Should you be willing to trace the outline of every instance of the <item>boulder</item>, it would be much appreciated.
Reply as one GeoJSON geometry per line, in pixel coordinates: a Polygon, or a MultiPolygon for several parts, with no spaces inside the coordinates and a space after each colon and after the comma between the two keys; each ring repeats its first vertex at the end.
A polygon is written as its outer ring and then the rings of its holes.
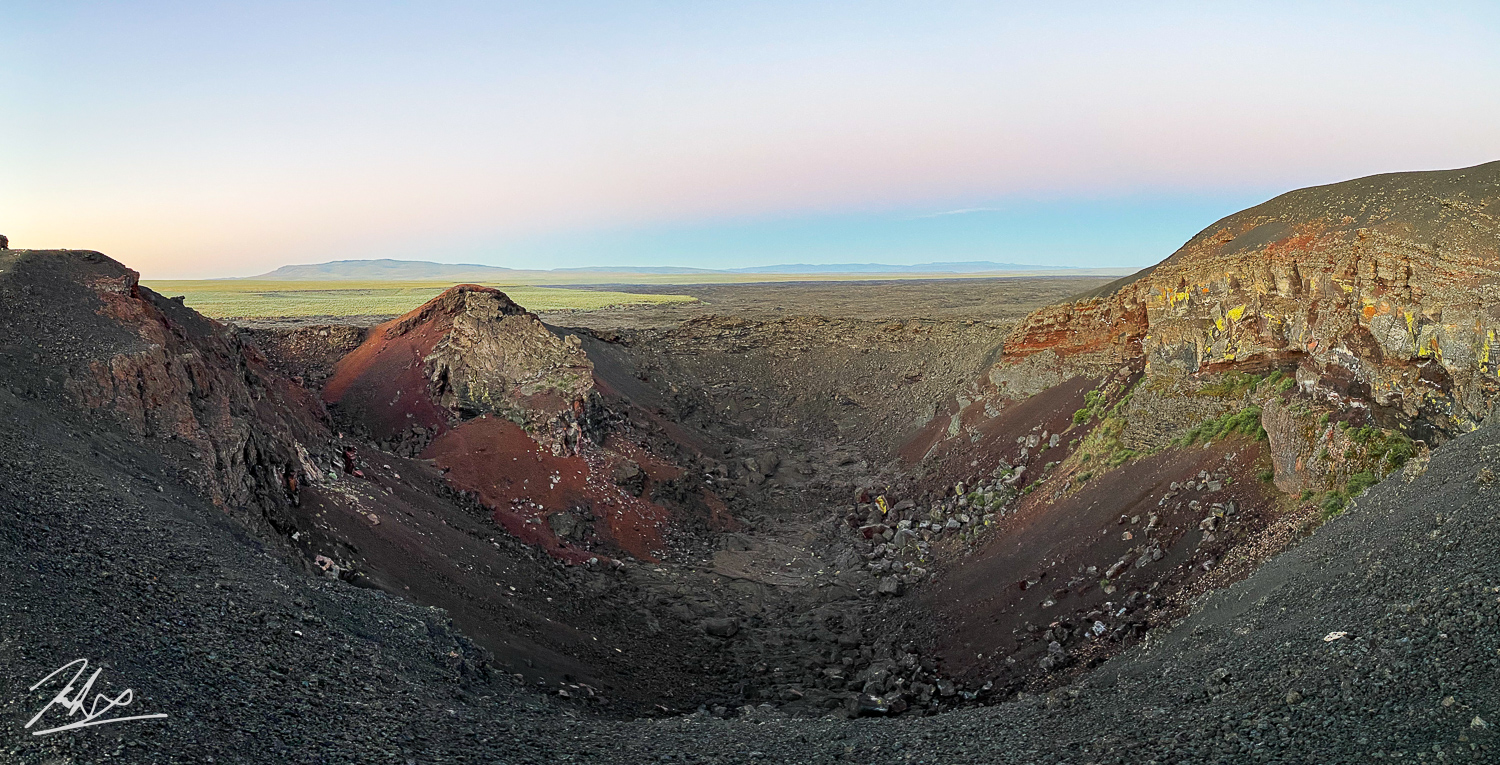
{"type": "Polygon", "coordinates": [[[730,638],[737,634],[740,628],[738,620],[733,618],[724,617],[707,619],[701,624],[705,633],[711,636],[723,638],[730,638]]]}

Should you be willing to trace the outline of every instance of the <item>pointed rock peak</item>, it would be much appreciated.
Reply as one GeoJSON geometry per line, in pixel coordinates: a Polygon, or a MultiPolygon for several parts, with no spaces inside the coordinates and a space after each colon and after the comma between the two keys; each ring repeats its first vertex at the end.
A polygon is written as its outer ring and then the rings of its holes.
{"type": "Polygon", "coordinates": [[[558,337],[540,320],[497,289],[475,285],[457,285],[422,306],[372,331],[365,342],[341,360],[324,389],[325,402],[337,405],[350,424],[366,429],[376,441],[402,443],[414,450],[456,422],[491,413],[525,426],[535,434],[567,429],[593,391],[593,367],[576,337],[558,337]],[[561,418],[570,421],[559,426],[555,421],[561,418]]]}
{"type": "Polygon", "coordinates": [[[468,314],[480,319],[491,319],[509,315],[532,315],[499,289],[473,284],[460,284],[446,290],[426,303],[385,326],[385,333],[389,336],[404,334],[421,325],[434,321],[448,322],[458,314],[468,314]]]}

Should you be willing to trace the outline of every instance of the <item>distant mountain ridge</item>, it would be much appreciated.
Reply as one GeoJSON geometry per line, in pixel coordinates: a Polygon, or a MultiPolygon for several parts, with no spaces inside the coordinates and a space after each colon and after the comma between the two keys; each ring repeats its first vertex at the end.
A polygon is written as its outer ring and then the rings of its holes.
{"type": "Polygon", "coordinates": [[[962,262],[939,262],[911,265],[868,263],[842,264],[788,264],[727,269],[708,269],[685,267],[586,267],[525,270],[475,264],[446,264],[430,262],[387,259],[333,261],[316,264],[287,265],[248,279],[300,281],[337,280],[381,280],[404,281],[433,280],[468,280],[481,281],[502,279],[524,273],[552,272],[563,273],[716,274],[959,274],[1034,272],[1093,274],[1130,273],[1135,269],[1089,269],[976,261],[962,262]]]}
{"type": "Polygon", "coordinates": [[[1064,271],[1085,270],[1062,266],[1027,265],[984,261],[936,262],[912,265],[898,265],[874,263],[817,265],[813,264],[790,264],[732,269],[727,271],[738,273],[974,273],[1028,271],[1064,271]]]}
{"type": "Polygon", "coordinates": [[[498,278],[514,273],[515,269],[475,264],[445,264],[430,262],[387,259],[345,260],[313,264],[287,265],[261,275],[246,278],[261,280],[315,281],[320,280],[393,280],[412,281],[428,279],[439,280],[460,280],[467,279],[482,280],[498,278]]]}

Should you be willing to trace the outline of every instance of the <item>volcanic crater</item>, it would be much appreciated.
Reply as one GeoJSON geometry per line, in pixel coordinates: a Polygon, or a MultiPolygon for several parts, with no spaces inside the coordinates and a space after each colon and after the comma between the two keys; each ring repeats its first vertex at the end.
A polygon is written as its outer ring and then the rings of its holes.
{"type": "MultiPolygon", "coordinates": [[[[388,663],[433,710],[477,727],[496,707],[593,721],[646,756],[639,718],[821,725],[857,718],[966,720],[962,707],[1067,709],[1094,678],[1132,677],[1153,641],[1211,634],[1224,592],[1264,587],[1279,561],[1322,554],[1335,526],[1391,499],[1480,430],[1499,392],[1500,162],[1462,170],[1386,175],[1293,192],[1213,224],[1160,264],[1127,279],[981,279],[913,284],[848,283],[837,306],[787,286],[739,288],[740,303],[534,315],[495,288],[459,284],[414,311],[374,325],[212,321],[142,286],[127,267],[91,251],[0,250],[0,376],[7,438],[39,458],[6,457],[11,557],[44,578],[84,565],[101,598],[125,586],[149,622],[172,625],[184,652],[210,611],[277,647],[322,630],[330,647],[240,669],[247,678],[318,678],[319,655],[351,656],[371,694],[388,663]],[[246,610],[260,583],[220,575],[214,602],[180,592],[169,617],[152,581],[189,586],[152,567],[209,565],[186,552],[136,565],[102,540],[65,564],[32,549],[57,525],[102,523],[110,500],[149,516],[170,500],[181,523],[222,555],[271,556],[312,596],[246,610]],[[68,520],[38,521],[37,497],[55,496],[75,469],[93,493],[68,520]],[[915,289],[923,298],[894,308],[890,298],[915,289]]],[[[523,731],[520,749],[447,739],[449,728],[422,728],[447,757],[609,755],[523,731]]],[[[1461,755],[1492,756],[1493,697],[1457,681],[1474,713],[1461,755]]],[[[1181,703],[1234,697],[1237,670],[1224,669],[1180,694],[1181,703]]],[[[1080,761],[1112,761],[1105,726],[1079,735],[1080,761]]],[[[1492,608],[1443,632],[1473,640],[1497,618],[1492,608]]],[[[1188,738],[1142,734],[1138,746],[1168,753],[1188,738]]],[[[1315,691],[1290,693],[1254,714],[1279,714],[1315,691]]],[[[421,751],[417,737],[398,735],[380,753],[421,751]]],[[[779,743],[830,729],[786,727],[779,743]]],[[[1459,590],[1500,587],[1476,572],[1459,590]]],[[[712,734],[677,728],[675,747],[712,734]]],[[[895,727],[859,740],[879,751],[895,727]]],[[[1493,652],[1464,671],[1494,673],[1493,652]]],[[[808,758],[835,760],[844,753],[813,746],[808,758]]]]}

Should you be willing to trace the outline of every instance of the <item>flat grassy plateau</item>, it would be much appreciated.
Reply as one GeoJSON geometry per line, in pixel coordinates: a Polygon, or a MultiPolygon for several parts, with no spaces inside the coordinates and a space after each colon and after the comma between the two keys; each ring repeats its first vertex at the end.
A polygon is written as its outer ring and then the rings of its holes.
{"type": "MultiPolygon", "coordinates": [[[[217,280],[167,281],[148,280],[141,282],[153,291],[169,297],[183,296],[185,304],[205,315],[219,319],[271,318],[321,316],[382,316],[403,314],[421,305],[454,284],[447,282],[337,281],[283,281],[217,280]]],[[[697,298],[685,295],[645,294],[547,287],[487,284],[502,290],[513,300],[531,311],[592,310],[618,306],[697,302],[697,298]]]]}

